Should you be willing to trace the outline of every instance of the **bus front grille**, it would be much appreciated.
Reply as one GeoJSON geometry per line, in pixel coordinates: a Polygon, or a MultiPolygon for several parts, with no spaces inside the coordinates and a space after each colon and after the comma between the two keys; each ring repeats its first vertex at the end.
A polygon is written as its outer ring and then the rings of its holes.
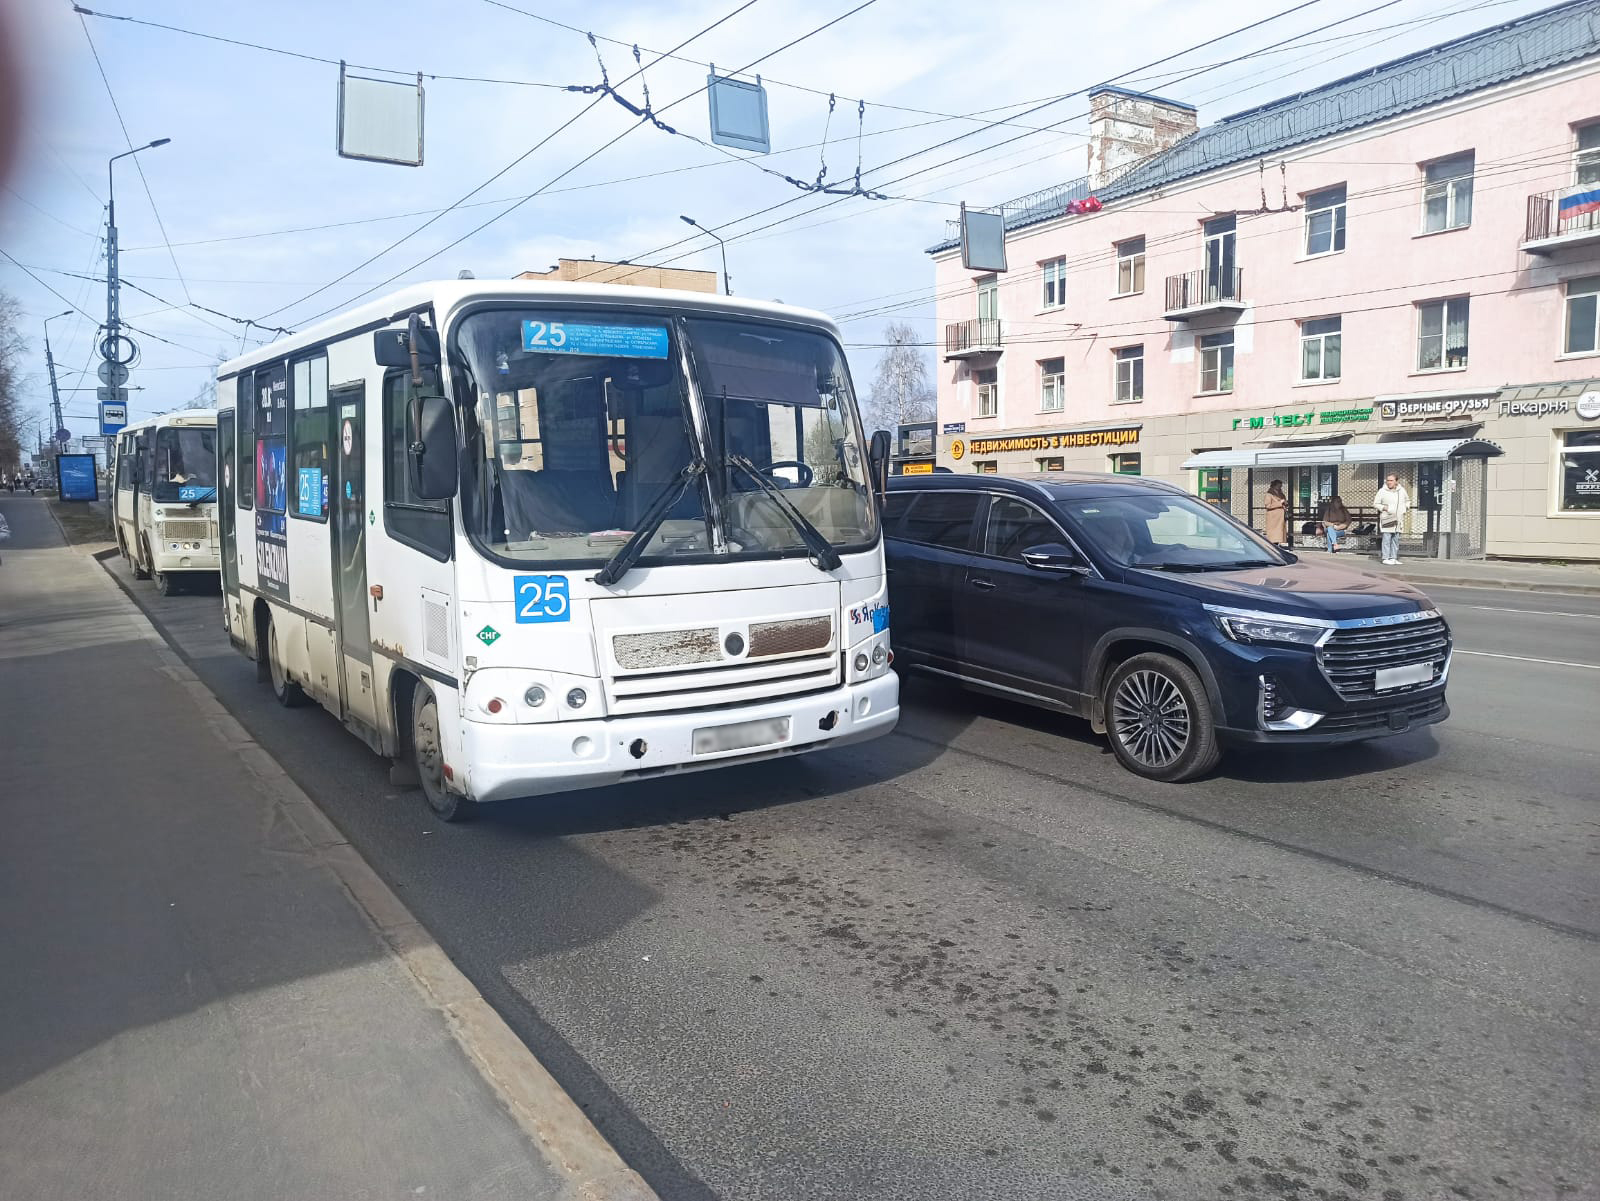
{"type": "Polygon", "coordinates": [[[701,709],[797,695],[838,686],[842,679],[841,657],[831,648],[820,653],[766,661],[732,660],[716,666],[677,671],[615,676],[608,680],[609,712],[614,716],[651,713],[666,710],[701,709]]]}
{"type": "Polygon", "coordinates": [[[190,519],[186,520],[168,520],[161,523],[161,541],[201,541],[209,538],[210,530],[208,522],[204,519],[190,519]]]}

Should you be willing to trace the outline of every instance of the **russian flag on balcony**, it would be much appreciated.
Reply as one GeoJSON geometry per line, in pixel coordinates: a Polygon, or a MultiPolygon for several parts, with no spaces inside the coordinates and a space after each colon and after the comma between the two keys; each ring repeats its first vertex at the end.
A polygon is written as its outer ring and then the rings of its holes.
{"type": "Polygon", "coordinates": [[[1600,188],[1595,188],[1584,192],[1576,193],[1560,200],[1558,208],[1558,220],[1564,220],[1589,213],[1600,212],[1600,188]]]}

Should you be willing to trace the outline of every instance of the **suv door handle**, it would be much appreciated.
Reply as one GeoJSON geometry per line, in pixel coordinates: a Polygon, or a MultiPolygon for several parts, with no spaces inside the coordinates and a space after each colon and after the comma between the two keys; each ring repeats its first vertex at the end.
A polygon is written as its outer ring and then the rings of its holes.
{"type": "Polygon", "coordinates": [[[974,587],[987,590],[993,590],[996,586],[992,581],[986,578],[978,577],[980,578],[972,578],[969,582],[974,587]]]}

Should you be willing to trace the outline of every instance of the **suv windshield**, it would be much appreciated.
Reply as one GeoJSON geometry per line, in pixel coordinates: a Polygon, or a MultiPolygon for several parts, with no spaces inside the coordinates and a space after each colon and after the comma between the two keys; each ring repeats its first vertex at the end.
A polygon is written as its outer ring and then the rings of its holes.
{"type": "Polygon", "coordinates": [[[1287,564],[1288,560],[1268,542],[1219,513],[1215,507],[1180,494],[1155,491],[1096,498],[1059,500],[1056,506],[1070,517],[1095,549],[1118,566],[1153,570],[1200,571],[1287,564]]]}
{"type": "Polygon", "coordinates": [[[752,320],[683,319],[667,313],[502,309],[471,313],[457,325],[452,358],[465,435],[463,515],[475,540],[495,555],[529,563],[603,563],[614,556],[662,496],[680,492],[643,549],[641,562],[698,556],[808,553],[799,522],[750,476],[752,468],[782,490],[796,511],[836,548],[869,542],[877,530],[855,409],[842,356],[833,341],[820,333],[752,320]],[[685,359],[692,363],[704,414],[697,422],[685,359]],[[710,471],[679,489],[684,471],[703,458],[710,471]]]}
{"type": "Polygon", "coordinates": [[[153,500],[168,502],[211,500],[215,497],[216,468],[215,431],[211,428],[167,426],[157,430],[151,493],[153,500]]]}

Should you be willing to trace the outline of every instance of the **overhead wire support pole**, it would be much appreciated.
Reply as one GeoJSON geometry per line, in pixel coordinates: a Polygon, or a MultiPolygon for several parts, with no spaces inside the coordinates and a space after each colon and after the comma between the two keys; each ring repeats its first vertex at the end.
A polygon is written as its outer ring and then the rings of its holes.
{"type": "Polygon", "coordinates": [[[115,213],[114,184],[114,165],[117,160],[135,155],[145,150],[162,146],[170,142],[171,138],[162,138],[108,158],[107,246],[107,297],[105,339],[109,340],[117,337],[120,332],[120,286],[118,266],[118,238],[115,213]]]}
{"type": "Polygon", "coordinates": [[[74,314],[76,310],[70,309],[44,320],[44,337],[47,368],[52,398],[52,413],[54,420],[52,435],[52,441],[56,440],[56,433],[64,429],[59,390],[54,360],[49,340],[48,325],[50,321],[74,314]]]}

